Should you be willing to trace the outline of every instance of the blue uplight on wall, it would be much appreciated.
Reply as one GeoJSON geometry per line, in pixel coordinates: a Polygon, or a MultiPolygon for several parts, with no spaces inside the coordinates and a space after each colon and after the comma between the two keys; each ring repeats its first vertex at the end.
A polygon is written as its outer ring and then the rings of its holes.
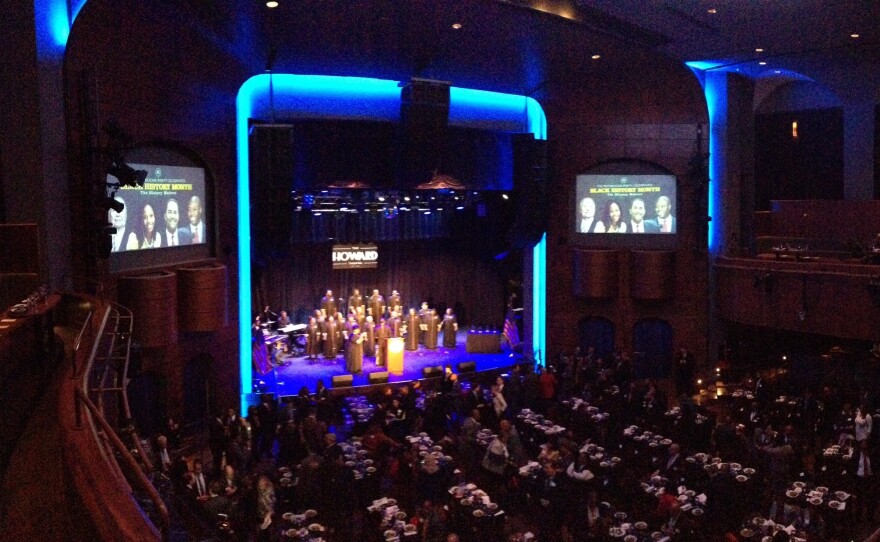
{"type": "MultiPolygon", "coordinates": [[[[399,120],[400,102],[400,82],[368,78],[279,74],[261,74],[248,79],[240,88],[236,101],[237,114],[238,184],[239,310],[241,399],[241,412],[246,413],[247,397],[252,391],[251,316],[251,237],[250,226],[248,129],[250,119],[268,119],[275,115],[286,119],[299,118],[325,118],[394,121],[399,120]]],[[[495,130],[530,132],[538,139],[546,139],[546,118],[539,104],[530,97],[451,87],[449,125],[495,130]]],[[[533,348],[541,360],[545,359],[546,236],[533,248],[533,348]]]]}
{"type": "Polygon", "coordinates": [[[727,101],[726,74],[722,71],[718,72],[710,71],[716,66],[711,63],[697,62],[688,62],[687,64],[697,76],[703,88],[706,100],[709,120],[709,154],[708,167],[709,183],[707,197],[707,209],[708,215],[712,219],[708,222],[707,243],[709,252],[714,254],[720,249],[718,240],[723,218],[718,208],[720,200],[720,185],[719,180],[723,170],[723,155],[721,148],[722,138],[719,131],[724,130],[727,124],[727,101]]]}

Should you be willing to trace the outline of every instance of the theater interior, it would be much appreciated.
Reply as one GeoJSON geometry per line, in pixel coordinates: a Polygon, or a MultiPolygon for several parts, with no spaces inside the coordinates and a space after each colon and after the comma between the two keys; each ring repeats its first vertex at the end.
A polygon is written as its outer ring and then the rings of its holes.
{"type": "Polygon", "coordinates": [[[38,0],[4,6],[0,58],[0,312],[0,539],[9,540],[309,540],[315,541],[878,540],[880,480],[870,466],[880,453],[880,285],[880,4],[873,2],[780,2],[593,0],[141,0],[38,0]],[[385,296],[376,308],[348,319],[354,289],[385,296]],[[387,320],[393,343],[371,335],[387,320]],[[339,310],[331,341],[325,324],[339,310]]]}

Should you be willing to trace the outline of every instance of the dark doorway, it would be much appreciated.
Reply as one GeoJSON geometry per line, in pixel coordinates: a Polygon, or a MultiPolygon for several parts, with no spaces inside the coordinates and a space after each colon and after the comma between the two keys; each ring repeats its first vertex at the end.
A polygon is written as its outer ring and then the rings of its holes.
{"type": "Polygon", "coordinates": [[[154,436],[163,429],[166,413],[166,406],[162,400],[165,396],[165,383],[163,378],[154,374],[141,374],[132,379],[128,384],[127,391],[129,406],[137,427],[143,436],[154,436]]]}
{"type": "Polygon", "coordinates": [[[214,363],[213,358],[207,354],[201,354],[188,361],[184,368],[183,381],[183,421],[184,425],[202,421],[208,416],[211,393],[210,378],[210,370],[214,363]]]}
{"type": "Polygon", "coordinates": [[[650,318],[639,320],[634,326],[634,340],[633,373],[636,378],[662,378],[669,375],[673,351],[673,333],[670,324],[664,320],[650,318]]]}
{"type": "Polygon", "coordinates": [[[615,325],[610,320],[600,317],[584,317],[579,324],[579,345],[582,351],[586,352],[591,345],[594,348],[596,357],[601,358],[607,362],[612,358],[615,345],[615,325]]]}

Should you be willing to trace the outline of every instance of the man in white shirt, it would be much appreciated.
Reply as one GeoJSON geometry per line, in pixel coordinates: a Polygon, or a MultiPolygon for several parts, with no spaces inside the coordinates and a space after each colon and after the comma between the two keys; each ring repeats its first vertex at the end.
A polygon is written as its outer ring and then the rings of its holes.
{"type": "Polygon", "coordinates": [[[594,200],[590,197],[584,197],[579,204],[580,218],[579,216],[578,232],[583,233],[605,233],[604,224],[600,221],[595,220],[596,205],[594,200]]]}
{"type": "Polygon", "coordinates": [[[657,227],[660,233],[675,233],[676,229],[676,219],[671,213],[671,200],[666,196],[660,196],[657,200],[655,206],[656,217],[652,222],[657,225],[657,227]]]}
{"type": "Polygon", "coordinates": [[[192,235],[192,244],[198,244],[205,243],[205,228],[203,218],[203,208],[201,200],[198,196],[192,196],[188,204],[187,213],[188,211],[189,229],[192,235]]]}
{"type": "Polygon", "coordinates": [[[650,221],[645,221],[644,218],[646,212],[644,200],[641,198],[636,198],[631,202],[630,213],[630,233],[659,233],[659,227],[657,224],[650,221]]]}
{"type": "Polygon", "coordinates": [[[116,229],[116,233],[112,235],[111,252],[126,251],[126,240],[125,242],[127,219],[127,211],[125,207],[125,201],[119,195],[112,198],[123,205],[122,211],[117,212],[112,208],[108,210],[108,219],[110,224],[116,229]]]}
{"type": "Polygon", "coordinates": [[[174,198],[170,198],[167,203],[164,217],[166,226],[165,231],[165,236],[166,246],[190,245],[192,241],[192,236],[188,229],[178,227],[180,218],[179,207],[178,203],[174,198]]]}

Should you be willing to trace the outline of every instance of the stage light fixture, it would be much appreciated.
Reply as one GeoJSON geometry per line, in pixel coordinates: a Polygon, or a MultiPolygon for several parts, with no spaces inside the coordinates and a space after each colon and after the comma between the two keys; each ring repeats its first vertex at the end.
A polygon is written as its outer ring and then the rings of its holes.
{"type": "Polygon", "coordinates": [[[127,164],[121,162],[113,164],[108,170],[108,174],[116,178],[119,182],[119,186],[138,187],[143,187],[146,179],[147,174],[147,170],[136,170],[127,164]]]}

